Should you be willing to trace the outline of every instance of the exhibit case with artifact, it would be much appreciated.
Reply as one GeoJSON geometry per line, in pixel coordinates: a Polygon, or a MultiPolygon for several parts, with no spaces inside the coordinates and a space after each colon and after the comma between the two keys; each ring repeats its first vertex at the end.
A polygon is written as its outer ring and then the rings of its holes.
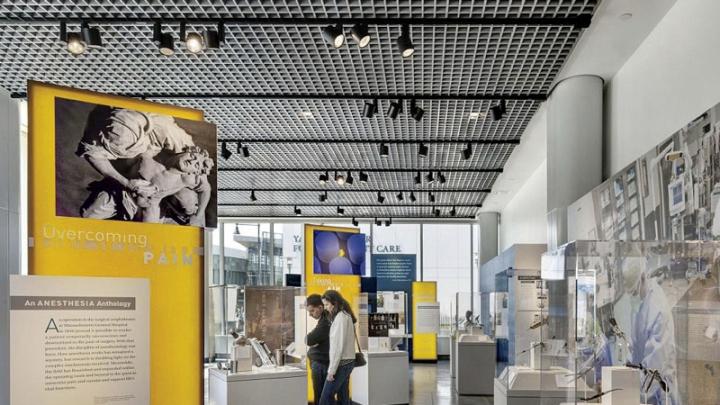
{"type": "Polygon", "coordinates": [[[305,289],[296,287],[254,287],[246,286],[217,288],[225,294],[218,293],[224,300],[225,319],[222,323],[231,343],[227,360],[217,361],[216,367],[209,369],[209,403],[219,405],[254,403],[305,403],[307,395],[306,347],[305,342],[309,324],[305,303],[305,289]],[[282,391],[276,388],[282,384],[282,391]]]}
{"type": "MultiPolygon", "coordinates": [[[[720,241],[575,241],[543,256],[542,276],[547,286],[549,301],[545,314],[549,320],[542,326],[542,340],[539,344],[541,368],[569,370],[564,376],[543,376],[543,382],[553,380],[571,387],[563,403],[602,402],[606,404],[627,404],[688,405],[720,403],[720,276],[720,241]]],[[[550,397],[543,394],[543,402],[550,397]]]]}

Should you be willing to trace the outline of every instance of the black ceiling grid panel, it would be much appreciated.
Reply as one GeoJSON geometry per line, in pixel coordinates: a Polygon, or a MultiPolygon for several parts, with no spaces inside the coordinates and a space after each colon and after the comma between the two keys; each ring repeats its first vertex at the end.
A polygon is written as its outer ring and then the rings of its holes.
{"type": "Polygon", "coordinates": [[[596,0],[506,0],[465,2],[449,1],[347,1],[332,5],[320,0],[292,2],[219,2],[203,0],[167,2],[83,0],[70,3],[57,0],[0,2],[0,86],[21,96],[29,79],[108,93],[148,96],[154,101],[202,109],[208,121],[218,124],[218,135],[234,154],[228,159],[218,158],[219,215],[247,217],[293,217],[296,203],[305,217],[337,216],[337,205],[347,205],[345,217],[436,218],[428,193],[432,190],[442,218],[449,218],[452,205],[456,205],[456,218],[474,217],[581,34],[583,24],[595,12],[596,0]],[[368,27],[373,40],[361,50],[347,34],[346,44],[336,50],[324,42],[320,30],[328,18],[353,20],[363,18],[379,22],[368,27]],[[105,45],[74,58],[58,39],[59,21],[68,19],[68,30],[77,30],[79,21],[96,19],[105,45]],[[191,55],[178,40],[178,21],[188,20],[188,33],[214,27],[215,22],[225,20],[226,39],[220,48],[191,55]],[[416,95],[425,114],[419,122],[409,116],[409,100],[404,100],[404,110],[394,121],[387,117],[388,95],[416,95]],[[175,56],[162,56],[152,40],[152,20],[165,20],[163,29],[176,37],[175,56]],[[416,54],[407,60],[400,57],[396,42],[401,30],[399,20],[413,19],[418,23],[410,27],[416,54]],[[353,185],[319,184],[317,167],[345,175],[352,169],[353,185]],[[500,101],[494,96],[506,96],[508,109],[502,120],[494,121],[488,111],[500,101]],[[363,118],[365,96],[379,97],[379,112],[372,118],[363,118]],[[426,182],[427,171],[448,170],[445,183],[426,182]],[[372,168],[367,185],[360,183],[358,169],[372,168]],[[417,156],[420,141],[428,141],[428,157],[417,156]],[[389,155],[382,158],[378,152],[381,141],[388,141],[389,155]],[[236,153],[237,141],[250,150],[249,158],[236,153]],[[413,174],[406,169],[421,169],[422,183],[416,185],[413,174]],[[466,160],[462,152],[470,140],[473,154],[466,160]],[[384,190],[385,204],[377,203],[377,190],[384,190]],[[319,202],[320,190],[328,190],[328,200],[319,202]],[[250,190],[258,190],[257,201],[249,201],[250,190]],[[410,202],[408,190],[414,190],[416,202],[410,202]],[[405,189],[402,202],[395,194],[405,189]],[[486,24],[468,23],[482,19],[486,24]]]}

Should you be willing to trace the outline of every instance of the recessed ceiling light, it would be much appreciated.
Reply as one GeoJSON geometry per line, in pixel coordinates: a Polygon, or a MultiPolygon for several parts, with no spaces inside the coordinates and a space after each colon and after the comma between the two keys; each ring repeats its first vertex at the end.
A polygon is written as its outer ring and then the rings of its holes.
{"type": "Polygon", "coordinates": [[[468,118],[471,120],[477,120],[477,119],[486,117],[487,113],[483,112],[473,112],[471,113],[470,113],[468,118]]]}
{"type": "Polygon", "coordinates": [[[633,16],[633,14],[631,13],[624,13],[619,16],[619,18],[620,20],[625,21],[630,20],[633,16]]]}
{"type": "Polygon", "coordinates": [[[299,113],[301,117],[309,119],[314,118],[314,116],[312,112],[310,111],[303,111],[299,113]]]}

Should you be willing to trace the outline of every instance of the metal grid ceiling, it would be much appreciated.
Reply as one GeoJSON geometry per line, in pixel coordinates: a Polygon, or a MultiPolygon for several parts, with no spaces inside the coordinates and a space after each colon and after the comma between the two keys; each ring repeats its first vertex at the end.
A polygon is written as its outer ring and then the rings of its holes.
{"type": "MultiPolygon", "coordinates": [[[[0,23],[0,86],[14,92],[25,92],[25,82],[29,79],[105,92],[127,94],[394,94],[461,95],[492,94],[530,95],[546,93],[582,31],[571,26],[486,26],[456,25],[411,27],[416,53],[409,61],[399,57],[395,42],[401,30],[395,25],[370,26],[372,43],[362,50],[350,41],[340,49],[332,49],[321,38],[319,25],[227,25],[224,47],[193,56],[177,45],[174,57],[162,57],[151,40],[151,28],[147,23],[101,24],[104,47],[73,58],[58,39],[57,23],[34,23],[30,24],[0,23]]],[[[384,117],[389,100],[381,100],[380,113],[371,119],[361,118],[363,100],[329,99],[162,99],[157,101],[203,109],[208,120],[217,123],[221,140],[284,140],[280,143],[249,142],[250,159],[235,154],[229,160],[219,159],[220,169],[290,169],[282,172],[221,170],[218,180],[220,189],[340,189],[336,184],[318,185],[318,172],[292,171],[299,168],[356,169],[460,169],[468,172],[446,173],[447,183],[415,186],[412,173],[370,173],[370,183],[343,187],[388,190],[386,204],[396,203],[393,189],[435,190],[438,203],[479,206],[487,193],[441,192],[445,189],[481,190],[492,187],[498,173],[474,173],[476,169],[502,168],[513,149],[513,145],[475,145],[471,160],[460,158],[466,140],[517,140],[540,105],[538,101],[508,101],[508,115],[498,123],[483,115],[494,101],[423,100],[418,103],[426,112],[421,122],[416,122],[403,113],[395,121],[384,117]],[[376,145],[338,142],[352,139],[400,141],[439,140],[457,143],[429,144],[429,157],[418,158],[416,144],[390,144],[390,157],[379,158],[376,145]],[[292,143],[304,139],[335,140],[329,143],[292,143]],[[471,113],[482,113],[478,119],[470,119],[471,113]]],[[[185,1],[162,4],[149,1],[82,1],[71,4],[57,0],[0,2],[0,18],[60,19],[65,18],[326,18],[569,17],[594,13],[595,0],[544,1],[531,0],[456,2],[419,1],[385,2],[350,1],[329,6],[326,2],[259,2],[251,4],[232,2],[185,1]]],[[[273,205],[296,203],[318,204],[317,192],[278,191],[258,193],[254,206],[219,206],[220,215],[259,216],[292,216],[292,208],[273,205]]],[[[346,209],[346,216],[371,217],[432,217],[431,207],[414,207],[406,198],[403,207],[354,207],[346,209]]],[[[334,216],[337,203],[378,205],[373,192],[330,193],[327,207],[300,207],[307,216],[334,216]]],[[[249,191],[219,191],[220,204],[249,204],[249,191]]],[[[457,216],[473,217],[478,208],[458,206],[457,216]]],[[[418,193],[418,204],[429,204],[424,193],[418,193]]],[[[199,31],[206,26],[188,25],[188,32],[199,31]]],[[[177,34],[177,25],[167,25],[163,29],[177,34]]]]}

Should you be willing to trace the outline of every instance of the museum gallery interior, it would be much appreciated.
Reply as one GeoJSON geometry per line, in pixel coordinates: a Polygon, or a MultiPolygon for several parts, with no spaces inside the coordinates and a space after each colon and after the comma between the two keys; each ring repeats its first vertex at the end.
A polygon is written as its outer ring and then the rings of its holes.
{"type": "Polygon", "coordinates": [[[0,405],[410,405],[720,405],[720,52],[720,2],[713,0],[262,1],[14,1],[0,3],[0,405]]]}

